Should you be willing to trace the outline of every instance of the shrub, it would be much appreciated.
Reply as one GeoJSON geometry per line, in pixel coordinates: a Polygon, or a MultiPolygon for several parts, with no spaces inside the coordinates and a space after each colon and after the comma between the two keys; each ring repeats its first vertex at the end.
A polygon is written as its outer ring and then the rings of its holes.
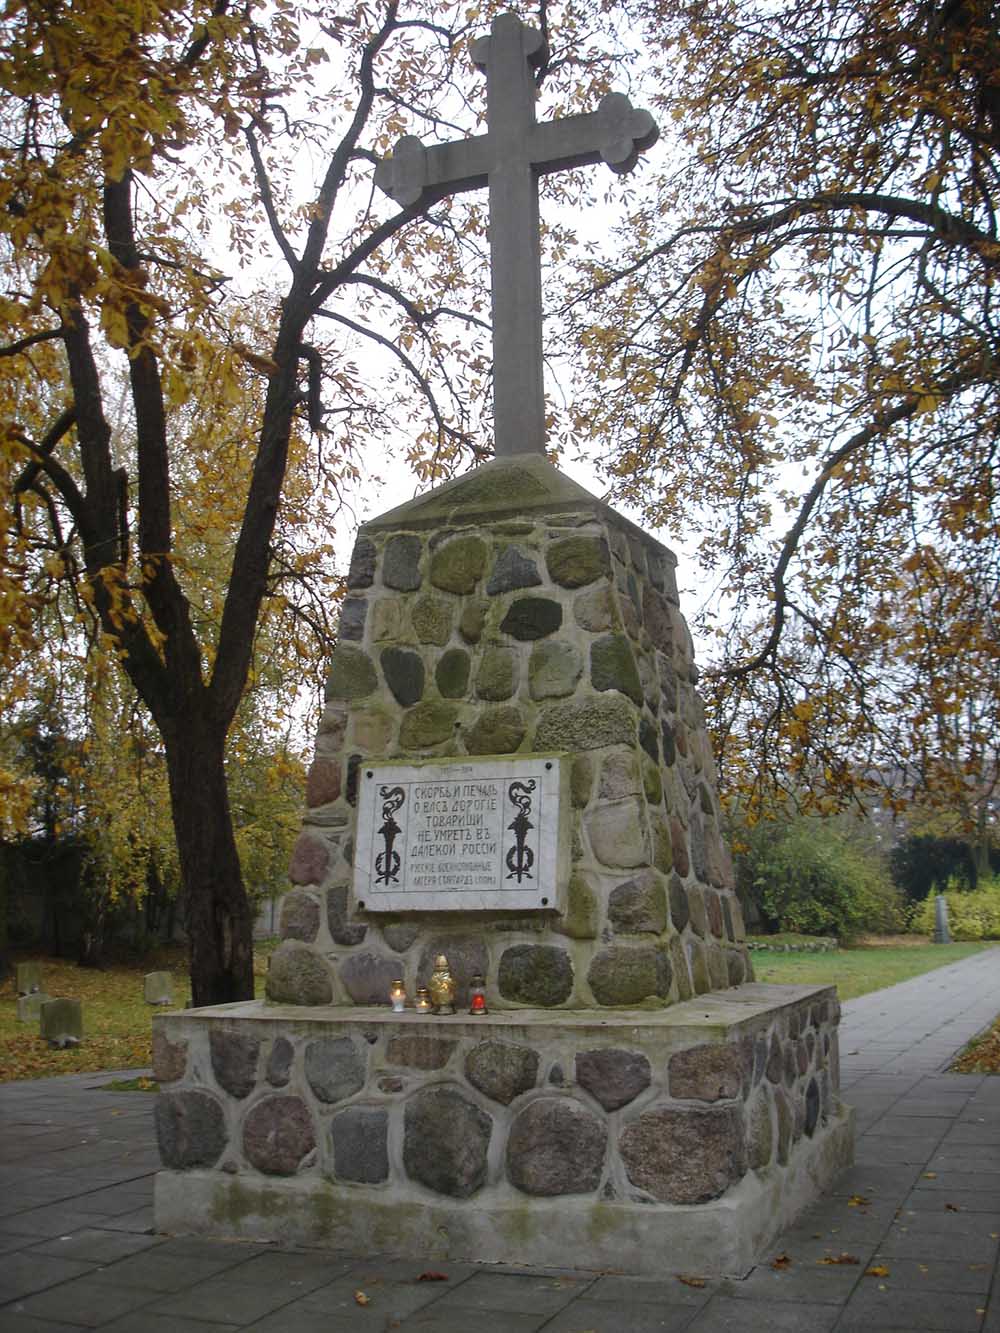
{"type": "Polygon", "coordinates": [[[892,883],[878,853],[863,844],[858,835],[841,821],[799,816],[786,821],[763,823],[751,831],[739,861],[741,889],[757,901],[765,918],[782,930],[814,935],[848,936],[864,932],[892,932],[905,927],[905,912],[902,896],[892,883]]]}
{"type": "MultiPolygon", "coordinates": [[[[1000,939],[1000,876],[994,876],[982,882],[977,891],[962,891],[953,880],[944,895],[948,906],[949,929],[955,941],[973,941],[987,939],[1000,939]]],[[[928,894],[914,914],[913,929],[923,934],[933,934],[935,923],[935,894],[928,894]]]]}

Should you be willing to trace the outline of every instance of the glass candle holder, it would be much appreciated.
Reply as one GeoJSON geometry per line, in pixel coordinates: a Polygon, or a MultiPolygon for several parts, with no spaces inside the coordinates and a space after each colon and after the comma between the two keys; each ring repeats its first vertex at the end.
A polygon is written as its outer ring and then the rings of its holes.
{"type": "Polygon", "coordinates": [[[431,1012],[433,1008],[433,1003],[427,988],[422,987],[417,990],[415,1000],[415,1012],[423,1014],[427,1014],[431,1012]]]}
{"type": "Polygon", "coordinates": [[[485,991],[484,980],[481,975],[477,974],[472,977],[469,993],[469,1014],[474,1015],[483,1015],[488,1012],[485,991]]]}
{"type": "Polygon", "coordinates": [[[402,979],[397,979],[392,982],[389,992],[389,996],[393,1012],[400,1013],[404,1011],[406,999],[406,990],[402,979]]]}

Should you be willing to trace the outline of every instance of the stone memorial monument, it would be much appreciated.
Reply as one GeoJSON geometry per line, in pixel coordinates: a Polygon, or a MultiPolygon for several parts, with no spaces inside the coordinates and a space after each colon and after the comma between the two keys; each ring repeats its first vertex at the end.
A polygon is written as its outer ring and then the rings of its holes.
{"type": "Polygon", "coordinates": [[[39,1014],[40,1035],[51,1047],[63,1049],[79,1045],[83,1038],[82,1006],[80,1000],[69,998],[47,999],[41,1004],[39,1014]]]}
{"type": "Polygon", "coordinates": [[[839,1099],[835,990],[754,984],[720,813],[688,632],[679,608],[672,554],[553,467],[544,456],[537,209],[538,173],[601,159],[624,171],[656,136],[651,117],[612,94],[594,114],[536,124],[531,69],[541,53],[539,36],[508,13],[472,51],[488,80],[488,133],[431,149],[408,137],[377,170],[376,181],[402,204],[489,184],[495,354],[496,459],[363,526],[354,549],[291,879],[265,1001],[154,1016],[154,1067],[159,1082],[156,1217],[159,1228],[383,1250],[422,1257],[631,1271],[745,1273],[760,1249],[852,1158],[853,1120],[839,1099]]]}
{"type": "Polygon", "coordinates": [[[172,977],[169,972],[159,971],[144,975],[144,1003],[156,1006],[160,1005],[169,1006],[174,1003],[172,977]]]}

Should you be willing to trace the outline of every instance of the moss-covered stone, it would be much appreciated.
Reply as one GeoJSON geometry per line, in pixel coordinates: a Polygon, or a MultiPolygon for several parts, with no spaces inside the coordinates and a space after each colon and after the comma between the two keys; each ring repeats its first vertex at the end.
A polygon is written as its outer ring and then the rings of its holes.
{"type": "Polygon", "coordinates": [[[400,728],[399,743],[404,750],[423,750],[442,743],[453,735],[458,710],[454,704],[441,701],[429,700],[409,710],[404,717],[400,728]]]}
{"type": "Polygon", "coordinates": [[[295,939],[309,944],[315,939],[319,929],[320,919],[319,905],[315,897],[301,889],[296,889],[286,895],[282,902],[280,933],[282,939],[295,939]]]}
{"type": "Polygon", "coordinates": [[[531,697],[536,700],[564,697],[573,693],[582,673],[582,657],[575,645],[564,640],[549,640],[535,644],[531,654],[528,670],[531,697]]]}
{"type": "Polygon", "coordinates": [[[411,608],[411,623],[419,641],[442,646],[446,644],[451,634],[454,613],[452,604],[446,600],[431,594],[425,594],[415,600],[411,608]]]}
{"type": "Polygon", "coordinates": [[[690,873],[690,861],[688,850],[686,830],[678,817],[672,816],[670,820],[671,841],[673,849],[674,863],[674,868],[680,876],[685,877],[690,873]]]}
{"type": "Polygon", "coordinates": [[[468,754],[504,754],[516,752],[524,739],[527,727],[520,709],[514,706],[485,709],[463,736],[468,754]]]}
{"type": "Polygon", "coordinates": [[[571,960],[565,950],[549,945],[522,944],[511,947],[501,957],[498,975],[499,990],[504,999],[512,1002],[543,1007],[552,1007],[564,1003],[572,993],[573,971],[571,960]]]}
{"type": "Polygon", "coordinates": [[[651,718],[644,713],[640,718],[638,737],[640,746],[653,763],[659,764],[659,747],[657,730],[651,718]]]}
{"type": "Polygon", "coordinates": [[[415,923],[403,921],[384,925],[382,929],[383,938],[390,949],[397,953],[403,953],[414,943],[419,934],[419,928],[415,923]]]}
{"type": "Polygon", "coordinates": [[[480,537],[465,536],[453,539],[437,549],[431,559],[429,575],[432,585],[444,591],[459,594],[467,594],[473,591],[484,572],[488,556],[488,547],[480,537]]]}
{"type": "Polygon", "coordinates": [[[422,553],[422,543],[418,536],[411,534],[400,534],[390,538],[386,545],[383,558],[382,579],[386,586],[402,591],[413,591],[421,586],[420,558],[422,553]]]}
{"type": "Polygon", "coordinates": [[[647,871],[613,888],[608,901],[608,919],[613,929],[619,934],[663,933],[667,924],[667,903],[666,890],[661,879],[653,871],[647,871]]]}
{"type": "Polygon", "coordinates": [[[578,625],[585,630],[596,633],[604,632],[616,626],[619,620],[615,607],[611,588],[604,583],[578,595],[574,601],[574,615],[578,625]]]}
{"type": "Polygon", "coordinates": [[[445,698],[463,698],[467,692],[471,663],[470,655],[463,649],[448,649],[440,658],[435,669],[435,683],[440,694],[445,698]]]}
{"type": "Polygon", "coordinates": [[[599,923],[598,894],[587,877],[582,871],[576,871],[571,874],[568,884],[565,913],[554,922],[553,930],[572,939],[595,939],[598,933],[599,923]]]}
{"type": "Polygon", "coordinates": [[[330,864],[330,844],[307,830],[302,830],[293,849],[288,878],[296,885],[321,884],[325,876],[330,864]]]}
{"type": "Polygon", "coordinates": [[[493,1123],[489,1115],[450,1087],[437,1086],[420,1090],[406,1104],[404,1113],[403,1162],[407,1176],[436,1193],[456,1198],[469,1198],[487,1181],[487,1156],[493,1123]]]}
{"type": "Polygon", "coordinates": [[[336,801],[341,792],[341,762],[339,758],[330,757],[320,753],[314,760],[307,774],[306,793],[306,804],[311,810],[336,801]]]}
{"type": "Polygon", "coordinates": [[[700,995],[711,990],[712,986],[705,946],[699,942],[693,941],[688,946],[691,978],[695,993],[700,995]]]}
{"type": "Polygon", "coordinates": [[[364,598],[349,598],[342,603],[338,624],[338,639],[343,640],[362,640],[369,604],[364,598]]]}
{"type": "Polygon", "coordinates": [[[554,633],[561,627],[563,614],[561,604],[548,598],[525,597],[517,599],[512,603],[500,625],[500,631],[520,641],[534,641],[554,633]]]}
{"type": "Polygon", "coordinates": [[[677,989],[677,998],[680,1003],[693,997],[694,991],[690,975],[686,953],[683,944],[678,936],[673,936],[670,941],[670,954],[674,978],[677,989]]]}
{"type": "Polygon", "coordinates": [[[578,754],[573,757],[571,768],[570,787],[572,805],[576,809],[583,809],[589,802],[593,786],[593,764],[590,756],[583,754],[578,754]]]}
{"type": "Polygon", "coordinates": [[[337,700],[351,701],[371,695],[378,688],[378,680],[374,665],[363,650],[347,643],[338,643],[331,654],[325,693],[326,701],[337,700]]]}
{"type": "Polygon", "coordinates": [[[607,543],[603,537],[576,534],[556,541],[550,545],[546,555],[547,568],[551,578],[561,586],[569,588],[580,588],[610,573],[610,557],[607,543]]]}
{"type": "Polygon", "coordinates": [[[669,995],[672,977],[672,971],[667,950],[659,947],[629,947],[616,945],[607,948],[594,955],[588,974],[588,982],[598,1004],[609,1006],[634,1006],[651,999],[666,999],[669,995]]]}
{"type": "Polygon", "coordinates": [[[572,700],[547,706],[542,713],[535,736],[535,748],[539,751],[555,750],[584,751],[620,744],[633,745],[636,738],[636,713],[626,698],[606,697],[572,700]]]}
{"type": "Polygon", "coordinates": [[[507,700],[515,693],[518,681],[518,657],[511,649],[502,647],[488,647],[482,654],[476,676],[476,692],[479,698],[495,702],[507,700]]]}
{"type": "Polygon", "coordinates": [[[331,886],[327,894],[327,922],[329,932],[335,943],[345,946],[351,946],[361,943],[367,934],[367,926],[364,922],[351,919],[349,890],[347,884],[331,886]]]}
{"type": "Polygon", "coordinates": [[[669,897],[671,921],[673,928],[678,934],[682,932],[689,921],[690,915],[687,891],[678,874],[673,874],[669,883],[669,897]]]}
{"type": "Polygon", "coordinates": [[[642,762],[644,794],[648,804],[657,806],[661,803],[663,795],[663,785],[658,766],[647,759],[642,762]]]}
{"type": "Polygon", "coordinates": [[[380,662],[385,681],[396,700],[402,707],[409,707],[418,702],[423,696],[425,681],[425,670],[424,663],[419,653],[409,650],[396,647],[389,647],[382,650],[380,657],[380,662]]]}
{"type": "Polygon", "coordinates": [[[376,549],[374,543],[366,537],[359,537],[355,544],[347,578],[347,587],[352,589],[369,587],[373,583],[376,563],[376,549]]]}
{"type": "Polygon", "coordinates": [[[672,844],[669,828],[665,819],[661,814],[655,812],[650,815],[649,821],[652,849],[653,864],[663,875],[669,875],[674,868],[672,844]]]}
{"type": "Polygon", "coordinates": [[[401,637],[403,621],[403,599],[392,597],[383,597],[374,602],[371,615],[371,633],[373,641],[378,642],[389,640],[396,640],[401,637]]]}
{"type": "Polygon", "coordinates": [[[702,1204],[719,1197],[746,1173],[747,1167],[742,1106],[727,1105],[694,1110],[663,1106],[653,1107],[625,1126],[619,1140],[619,1150],[629,1181],[660,1202],[685,1205],[702,1204]]]}
{"type": "Polygon", "coordinates": [[[638,795],[641,789],[637,761],[632,750],[619,750],[612,752],[605,757],[601,765],[598,794],[603,800],[619,800],[626,797],[638,795]]]}
{"type": "Polygon", "coordinates": [[[644,808],[638,799],[632,797],[599,806],[586,816],[587,831],[595,857],[604,865],[616,869],[628,869],[649,863],[649,847],[644,818],[644,808]]]}
{"type": "Polygon", "coordinates": [[[557,1096],[538,1098],[527,1105],[516,1115],[511,1125],[506,1150],[506,1166],[509,1179],[516,1188],[529,1196],[544,1197],[593,1192],[599,1186],[606,1152],[608,1131],[606,1121],[575,1101],[557,1096]]]}
{"type": "Polygon", "coordinates": [[[479,1043],[470,1051],[465,1060],[465,1075],[469,1082],[486,1096],[504,1105],[509,1105],[514,1099],[535,1086],[538,1078],[539,1054],[528,1047],[510,1043],[490,1040],[479,1043]]]}
{"type": "Polygon", "coordinates": [[[352,743],[369,755],[379,755],[386,752],[393,729],[393,718],[381,707],[372,707],[362,712],[355,712],[352,721],[352,743]]]}
{"type": "Polygon", "coordinates": [[[498,558],[490,575],[486,588],[487,593],[492,596],[526,587],[539,586],[542,581],[535,561],[517,547],[512,545],[503,550],[498,558]]]}
{"type": "Polygon", "coordinates": [[[266,989],[267,999],[277,1003],[309,1006],[329,1004],[333,997],[332,981],[324,960],[308,946],[291,941],[280,944],[270,957],[266,989]]]}
{"type": "Polygon", "coordinates": [[[665,766],[670,767],[676,762],[677,749],[674,726],[669,719],[663,718],[661,722],[662,754],[662,761],[665,766]]]}
{"type": "Polygon", "coordinates": [[[459,630],[463,638],[469,643],[474,644],[479,642],[484,628],[488,604],[481,599],[474,599],[466,600],[463,606],[459,621],[459,630]]]}
{"type": "Polygon", "coordinates": [[[594,1050],[581,1052],[576,1055],[575,1068],[577,1082],[596,1099],[606,1111],[615,1111],[630,1103],[650,1085],[652,1072],[649,1060],[641,1052],[612,1048],[601,1048],[594,1050]]]}
{"type": "Polygon", "coordinates": [[[625,694],[641,707],[643,700],[643,692],[633,652],[628,640],[623,634],[608,634],[594,641],[591,646],[591,681],[596,691],[617,690],[625,694]]]}

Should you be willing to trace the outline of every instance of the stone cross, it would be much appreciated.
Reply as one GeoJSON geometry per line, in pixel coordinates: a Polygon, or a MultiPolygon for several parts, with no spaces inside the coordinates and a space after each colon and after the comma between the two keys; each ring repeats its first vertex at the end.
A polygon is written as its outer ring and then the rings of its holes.
{"type": "Polygon", "coordinates": [[[426,148],[416,136],[402,137],[391,156],[376,165],[375,183],[401,205],[429,204],[449,194],[488,186],[494,365],[494,431],[496,455],[545,451],[540,245],[537,179],[541,174],[604,160],[617,174],[630,172],[640,152],[654,144],[659,132],[649,112],[634,109],[626,96],[617,92],[606,95],[595,112],[538,123],[535,118],[535,88],[531,70],[544,60],[543,37],[510,12],[493,19],[490,36],[476,40],[471,46],[473,62],[487,75],[487,134],[426,148]]]}

